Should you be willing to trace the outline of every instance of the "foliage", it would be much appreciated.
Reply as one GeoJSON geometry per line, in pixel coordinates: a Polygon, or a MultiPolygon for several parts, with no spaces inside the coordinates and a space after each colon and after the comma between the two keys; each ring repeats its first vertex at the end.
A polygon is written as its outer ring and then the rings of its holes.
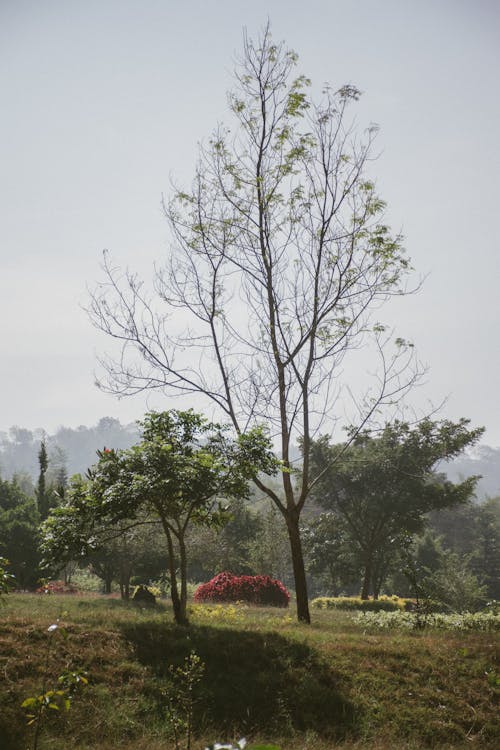
{"type": "Polygon", "coordinates": [[[250,509],[243,498],[232,499],[225,511],[225,524],[221,527],[208,527],[192,526],[188,534],[187,541],[189,552],[188,577],[194,581],[207,580],[221,570],[231,570],[238,574],[253,574],[261,571],[255,568],[252,552],[255,546],[262,542],[264,531],[264,522],[260,514],[250,509]]]}
{"type": "Polygon", "coordinates": [[[359,580],[360,566],[355,544],[353,544],[349,527],[340,514],[328,511],[314,518],[304,525],[302,530],[308,571],[319,581],[321,593],[330,592],[334,597],[338,597],[340,593],[359,591],[359,580]]]}
{"type": "Polygon", "coordinates": [[[439,603],[446,609],[452,612],[468,612],[482,609],[487,601],[487,591],[485,586],[481,586],[477,578],[470,570],[470,559],[464,559],[455,553],[443,552],[440,557],[439,567],[433,572],[429,572],[422,581],[422,586],[428,597],[439,603]]]}
{"type": "Polygon", "coordinates": [[[13,575],[7,571],[10,562],[6,559],[0,556],[0,602],[3,595],[8,594],[10,590],[14,587],[15,583],[15,579],[13,575]]]}
{"type": "Polygon", "coordinates": [[[500,598],[500,497],[488,499],[481,503],[469,502],[458,508],[451,510],[444,509],[431,513],[428,522],[430,531],[442,549],[454,553],[463,559],[467,559],[470,572],[477,576],[480,584],[487,586],[487,596],[491,598],[500,598]]]}
{"type": "Polygon", "coordinates": [[[137,527],[159,523],[167,542],[169,583],[176,621],[185,624],[187,620],[187,532],[192,523],[204,526],[220,525],[224,519],[223,499],[247,497],[249,481],[260,471],[272,473],[278,468],[267,437],[262,427],[257,427],[233,440],[228,435],[228,429],[218,424],[208,422],[203,416],[192,411],[173,411],[147,414],[142,424],[142,441],[128,450],[116,451],[108,448],[98,452],[99,461],[88,471],[88,482],[78,478],[73,480],[67,504],[50,517],[44,527],[44,553],[52,559],[63,559],[66,554],[99,546],[99,540],[121,539],[137,527]]]}
{"type": "Polygon", "coordinates": [[[59,712],[63,709],[69,711],[73,697],[78,689],[88,684],[87,674],[84,669],[66,670],[58,677],[56,689],[47,689],[48,673],[48,668],[56,632],[67,638],[67,631],[59,626],[59,619],[56,623],[52,624],[47,628],[48,636],[45,648],[45,659],[43,671],[43,679],[41,691],[38,695],[25,698],[20,706],[26,710],[28,725],[34,725],[35,730],[33,738],[33,750],[37,750],[39,746],[40,734],[43,726],[46,722],[51,711],[59,712]]]}
{"type": "Polygon", "coordinates": [[[472,630],[491,632],[500,631],[500,615],[489,612],[484,612],[456,614],[430,613],[423,615],[412,612],[403,612],[399,611],[393,612],[383,611],[379,612],[364,612],[354,616],[355,622],[368,629],[387,629],[400,628],[412,630],[424,627],[428,628],[448,630],[461,630],[465,631],[472,630]]]}
{"type": "Polygon", "coordinates": [[[197,603],[206,601],[221,602],[229,602],[242,601],[263,606],[287,607],[291,596],[281,582],[268,576],[250,576],[246,575],[236,576],[228,572],[222,572],[208,582],[200,585],[195,593],[194,598],[197,603]]]}
{"type": "Polygon", "coordinates": [[[408,536],[423,531],[427,513],[435,509],[460,505],[466,501],[474,490],[476,478],[470,477],[456,484],[435,473],[435,466],[442,460],[456,456],[466,447],[475,443],[483,433],[483,429],[469,429],[469,420],[462,419],[455,423],[448,420],[436,421],[424,419],[415,428],[404,422],[388,423],[380,434],[373,434],[369,431],[354,435],[350,446],[332,445],[326,436],[312,444],[311,461],[320,477],[314,489],[314,497],[321,506],[341,516],[344,522],[343,527],[349,535],[358,554],[363,570],[362,598],[368,598],[371,589],[376,597],[390,565],[398,561],[398,552],[404,549],[408,536]]]}
{"type": "Polygon", "coordinates": [[[166,702],[168,723],[171,729],[175,744],[175,750],[181,750],[183,745],[186,750],[190,750],[191,746],[193,727],[194,710],[196,702],[195,691],[196,686],[202,680],[205,666],[194,650],[184,660],[183,666],[175,667],[170,664],[169,671],[171,680],[169,686],[162,690],[162,694],[166,702]],[[183,737],[185,742],[180,742],[183,737]]]}
{"type": "Polygon", "coordinates": [[[28,589],[34,587],[40,575],[40,556],[38,548],[38,534],[39,518],[35,500],[24,494],[15,480],[10,481],[0,480],[0,555],[9,560],[10,564],[10,569],[16,580],[16,586],[21,589],[28,589]]]}
{"type": "Polygon", "coordinates": [[[364,600],[358,597],[317,597],[311,601],[311,607],[318,609],[360,610],[363,611],[403,611],[409,606],[413,606],[413,600],[403,599],[396,596],[391,597],[385,596],[379,597],[381,598],[364,600]]]}
{"type": "Polygon", "coordinates": [[[286,529],[282,522],[280,513],[271,503],[267,503],[259,515],[260,526],[259,533],[248,546],[249,556],[249,561],[254,573],[264,575],[268,574],[286,583],[287,586],[293,585],[293,574],[289,540],[286,529]]]}
{"type": "Polygon", "coordinates": [[[40,449],[38,453],[39,471],[36,493],[37,506],[40,519],[43,522],[47,517],[51,508],[57,506],[63,497],[67,480],[64,464],[61,465],[52,483],[47,483],[47,474],[49,466],[49,459],[46,447],[46,443],[43,439],[40,444],[40,449]]]}

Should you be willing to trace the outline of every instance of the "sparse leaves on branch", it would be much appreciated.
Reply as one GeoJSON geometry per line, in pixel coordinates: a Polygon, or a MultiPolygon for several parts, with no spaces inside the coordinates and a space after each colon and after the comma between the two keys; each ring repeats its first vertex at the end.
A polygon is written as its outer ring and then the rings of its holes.
{"type": "Polygon", "coordinates": [[[236,84],[228,99],[234,125],[218,127],[201,152],[191,188],[175,188],[163,207],[172,232],[172,250],[166,262],[155,271],[153,297],[133,273],[115,268],[107,253],[104,258],[105,281],[92,293],[88,312],[95,326],[117,341],[118,355],[103,358],[101,387],[121,396],[157,388],[171,395],[198,394],[218,409],[240,434],[259,421],[269,423],[283,461],[282,494],[257,478],[257,485],[280,509],[288,530],[294,564],[299,619],[309,621],[307,592],[298,521],[313,482],[308,461],[310,439],[324,424],[331,430],[351,402],[352,416],[362,428],[378,410],[396,403],[418,379],[421,371],[411,348],[371,318],[391,296],[404,294],[410,265],[399,235],[391,232],[384,219],[385,205],[368,173],[377,128],[371,127],[359,135],[350,112],[361,94],[355,86],[325,87],[319,102],[312,97],[310,79],[296,72],[297,55],[282,43],[274,43],[268,26],[255,43],[245,35],[243,53],[235,74],[236,84]],[[340,377],[344,357],[353,350],[369,344],[379,367],[364,392],[356,393],[340,377]],[[306,448],[298,485],[291,479],[291,448],[301,440],[306,448]]]}

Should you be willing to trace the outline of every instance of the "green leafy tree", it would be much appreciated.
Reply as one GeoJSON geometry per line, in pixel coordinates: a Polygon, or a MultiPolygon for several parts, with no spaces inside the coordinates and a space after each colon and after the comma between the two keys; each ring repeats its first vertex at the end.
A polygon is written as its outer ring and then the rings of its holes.
{"type": "Polygon", "coordinates": [[[46,483],[46,474],[48,467],[48,457],[46,449],[45,442],[42,440],[40,444],[40,449],[38,454],[39,468],[39,474],[37,488],[37,503],[39,515],[42,522],[48,516],[49,510],[49,498],[46,483]]]}
{"type": "Polygon", "coordinates": [[[439,540],[444,549],[454,553],[461,557],[469,560],[470,572],[477,576],[480,582],[486,586],[489,598],[500,599],[500,498],[490,498],[481,503],[469,502],[458,508],[450,510],[445,509],[431,513],[429,519],[429,527],[432,532],[439,540]]]}
{"type": "Polygon", "coordinates": [[[477,611],[483,607],[487,599],[487,591],[486,586],[482,585],[471,569],[471,558],[462,556],[450,551],[443,551],[440,557],[439,566],[433,571],[428,571],[422,582],[422,589],[428,597],[453,612],[477,611]]]}
{"type": "Polygon", "coordinates": [[[16,580],[16,585],[21,589],[28,589],[35,586],[40,574],[39,566],[40,560],[39,545],[39,517],[35,500],[23,493],[15,481],[0,480],[0,556],[8,559],[10,563],[10,569],[16,580]]]}
{"type": "Polygon", "coordinates": [[[269,575],[280,580],[288,586],[293,582],[293,571],[291,562],[290,547],[286,531],[280,520],[280,513],[273,505],[268,503],[266,509],[260,513],[261,525],[260,533],[250,546],[249,559],[255,573],[262,575],[269,575]]]}
{"type": "Polygon", "coordinates": [[[268,440],[259,427],[233,441],[227,435],[227,431],[219,425],[211,423],[192,411],[173,411],[147,414],[142,424],[142,441],[128,450],[118,451],[107,449],[98,453],[99,461],[89,471],[89,483],[81,482],[74,487],[72,507],[57,511],[51,524],[45,527],[46,549],[56,557],[65,546],[59,528],[64,510],[67,520],[68,536],[72,544],[88,545],[97,527],[107,530],[108,538],[121,536],[125,531],[136,526],[159,521],[167,541],[169,580],[175,620],[180,624],[187,624],[187,553],[186,538],[190,524],[211,525],[221,522],[221,499],[247,496],[249,482],[258,471],[275,472],[277,463],[269,449],[268,440]]]}
{"type": "Polygon", "coordinates": [[[206,581],[223,571],[228,571],[238,575],[257,573],[252,561],[252,549],[261,539],[263,523],[260,514],[250,509],[243,499],[239,498],[232,501],[229,505],[226,512],[226,521],[222,527],[192,527],[188,536],[189,567],[188,572],[190,580],[201,581],[206,581]]]}
{"type": "Polygon", "coordinates": [[[46,570],[53,576],[64,574],[69,570],[73,571],[78,567],[89,567],[94,574],[103,581],[103,592],[110,595],[114,581],[119,585],[121,598],[129,599],[132,576],[140,576],[142,581],[160,576],[165,571],[167,560],[164,536],[158,519],[143,516],[139,519],[122,518],[111,525],[107,516],[96,511],[91,500],[92,488],[90,481],[76,474],[69,483],[64,503],[52,510],[42,527],[42,541],[41,546],[46,570]]]}
{"type": "Polygon", "coordinates": [[[477,507],[475,530],[475,540],[472,563],[472,570],[486,587],[489,597],[500,601],[500,497],[490,498],[477,507]]]}
{"type": "Polygon", "coordinates": [[[308,570],[315,578],[319,578],[322,585],[319,593],[339,596],[342,592],[354,590],[359,582],[360,563],[349,530],[342,516],[333,512],[329,511],[313,519],[304,527],[303,532],[308,570]]]}
{"type": "Polygon", "coordinates": [[[15,580],[13,575],[8,572],[9,561],[3,557],[0,557],[0,602],[2,602],[2,595],[8,594],[11,589],[15,584],[15,580]]]}
{"type": "Polygon", "coordinates": [[[300,525],[302,513],[315,479],[309,463],[310,440],[326,418],[332,426],[353,390],[342,388],[341,366],[346,354],[364,344],[379,364],[378,373],[368,386],[354,395],[352,406],[361,427],[383,405],[393,404],[419,377],[412,348],[371,317],[391,295],[405,294],[409,264],[398,235],[393,235],[384,221],[385,205],[365,171],[371,158],[376,128],[370,127],[363,136],[356,135],[349,111],[361,94],[352,84],[336,89],[325,86],[320,102],[311,99],[308,77],[296,74],[297,54],[273,40],[268,26],[256,43],[245,36],[243,55],[236,72],[236,87],[228,98],[235,127],[219,127],[201,153],[192,188],[176,191],[165,209],[175,243],[166,268],[158,268],[153,284],[158,298],[151,298],[133,273],[122,274],[104,254],[105,280],[90,298],[89,313],[94,324],[122,346],[116,357],[105,358],[102,387],[121,396],[161,388],[169,394],[200,395],[223,413],[240,435],[251,425],[269,421],[283,461],[280,489],[256,476],[255,483],[273,502],[285,524],[291,551],[299,620],[310,621],[300,525]],[[301,465],[292,467],[294,447],[301,440],[305,446],[301,465]]]}
{"type": "Polygon", "coordinates": [[[479,439],[484,429],[468,429],[468,420],[462,419],[456,423],[446,420],[436,423],[427,418],[413,428],[402,422],[387,424],[382,432],[375,436],[367,431],[357,435],[350,447],[331,445],[327,437],[314,442],[311,452],[311,461],[319,478],[314,490],[314,496],[319,504],[341,516],[360,555],[363,569],[362,598],[367,599],[371,589],[376,597],[390,561],[397,555],[397,550],[405,543],[407,536],[423,531],[427,512],[434,509],[455,506],[465,502],[473,492],[477,478],[472,476],[456,485],[434,471],[440,461],[455,456],[479,439]]]}

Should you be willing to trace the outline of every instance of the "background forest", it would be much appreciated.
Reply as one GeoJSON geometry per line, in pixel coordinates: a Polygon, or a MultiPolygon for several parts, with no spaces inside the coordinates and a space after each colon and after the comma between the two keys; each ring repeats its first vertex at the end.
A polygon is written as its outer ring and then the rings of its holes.
{"type": "MultiPolygon", "coordinates": [[[[424,513],[412,534],[399,536],[391,531],[375,547],[376,572],[367,583],[369,596],[385,594],[414,595],[407,568],[410,557],[419,577],[449,609],[474,609],[499,596],[500,536],[500,450],[481,445],[438,467],[454,483],[479,474],[474,495],[453,506],[424,513]]],[[[105,416],[94,427],[60,428],[53,434],[14,427],[0,437],[0,555],[9,559],[20,588],[33,588],[48,571],[41,569],[39,525],[50,509],[63,503],[70,475],[84,472],[96,461],[96,451],[108,447],[124,450],[138,441],[139,429],[135,424],[123,425],[117,420],[105,416]]],[[[249,500],[237,499],[230,504],[223,527],[192,526],[188,536],[188,578],[193,583],[208,580],[223,569],[239,574],[269,574],[293,588],[293,574],[286,531],[276,509],[255,491],[249,500]]],[[[360,541],[337,505],[324,501],[326,485],[316,493],[302,524],[310,596],[360,594],[363,578],[363,550],[360,541]]],[[[160,528],[150,526],[136,529],[52,574],[104,592],[120,591],[125,599],[134,583],[153,583],[166,592],[167,548],[160,528]]]]}

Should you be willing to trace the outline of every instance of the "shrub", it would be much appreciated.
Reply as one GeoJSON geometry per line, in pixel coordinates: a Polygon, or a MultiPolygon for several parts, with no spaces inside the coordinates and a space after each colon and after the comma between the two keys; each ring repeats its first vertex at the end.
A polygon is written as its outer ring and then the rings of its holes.
{"type": "Polygon", "coordinates": [[[384,630],[390,630],[396,628],[409,630],[427,628],[465,631],[469,630],[478,631],[495,632],[500,630],[500,616],[487,612],[456,614],[445,614],[433,613],[422,615],[410,612],[400,612],[367,612],[354,615],[355,622],[367,629],[384,630]]]}
{"type": "Polygon", "coordinates": [[[208,582],[200,585],[194,595],[194,601],[199,602],[229,602],[242,601],[264,606],[288,607],[290,596],[286,588],[280,581],[264,575],[252,576],[248,575],[236,576],[228,572],[222,572],[208,582]]]}
{"type": "Polygon", "coordinates": [[[36,593],[41,594],[76,594],[80,593],[77,587],[71,584],[67,584],[63,581],[59,580],[54,581],[49,581],[44,583],[40,587],[36,589],[36,593]]]}
{"type": "Polygon", "coordinates": [[[0,559],[0,601],[2,596],[3,595],[8,593],[14,585],[14,576],[7,571],[7,566],[9,565],[9,561],[1,556],[0,559]]]}
{"type": "Polygon", "coordinates": [[[397,597],[382,597],[376,600],[372,599],[364,600],[358,597],[319,597],[312,600],[311,605],[313,608],[324,609],[357,610],[366,611],[400,611],[405,609],[412,603],[411,600],[401,599],[397,597]]]}

